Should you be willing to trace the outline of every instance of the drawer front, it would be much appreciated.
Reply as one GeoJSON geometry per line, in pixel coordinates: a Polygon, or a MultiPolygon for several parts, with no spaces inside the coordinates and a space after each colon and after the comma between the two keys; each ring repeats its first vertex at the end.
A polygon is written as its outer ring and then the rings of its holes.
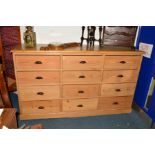
{"type": "Polygon", "coordinates": [[[83,99],[67,100],[63,100],[63,104],[62,109],[64,111],[75,111],[90,110],[96,110],[97,108],[98,103],[98,99],[94,98],[96,99],[83,99]]]}
{"type": "Polygon", "coordinates": [[[56,99],[60,97],[60,87],[58,86],[31,86],[27,87],[21,87],[20,90],[20,97],[21,101],[25,101],[40,100],[45,100],[56,99]]]}
{"type": "Polygon", "coordinates": [[[131,108],[132,102],[132,96],[127,96],[123,97],[108,97],[100,98],[99,101],[98,109],[100,110],[109,109],[118,109],[127,108],[131,108]]]}
{"type": "Polygon", "coordinates": [[[101,90],[101,96],[107,97],[116,96],[125,96],[134,95],[135,88],[136,84],[134,83],[125,83],[123,84],[103,84],[101,90]]]}
{"type": "Polygon", "coordinates": [[[30,113],[35,114],[48,112],[51,113],[60,112],[61,110],[61,101],[59,100],[52,100],[48,101],[27,101],[21,102],[22,106],[21,112],[24,113],[30,113]]]}
{"type": "Polygon", "coordinates": [[[104,69],[138,69],[141,59],[141,57],[139,56],[106,56],[105,58],[104,69]]]}
{"type": "Polygon", "coordinates": [[[20,85],[35,85],[50,84],[48,85],[53,84],[58,84],[60,81],[60,73],[57,71],[35,71],[31,72],[17,72],[17,78],[20,85]]]}
{"type": "Polygon", "coordinates": [[[98,70],[102,68],[103,64],[102,56],[63,56],[63,69],[65,69],[72,70],[70,69],[79,70],[85,69],[88,70],[86,69],[91,70],[98,70]]]}
{"type": "Polygon", "coordinates": [[[84,98],[95,97],[99,96],[99,85],[64,85],[63,88],[63,97],[66,98],[84,98]]]}
{"type": "Polygon", "coordinates": [[[15,58],[16,64],[16,68],[20,70],[29,69],[27,70],[36,69],[59,69],[60,67],[60,57],[58,56],[41,56],[35,55],[37,56],[16,56],[15,58]]]}
{"type": "Polygon", "coordinates": [[[63,83],[97,83],[101,82],[101,73],[103,72],[99,71],[64,71],[63,74],[63,83]]]}
{"type": "Polygon", "coordinates": [[[136,82],[138,75],[138,70],[121,70],[117,71],[103,71],[103,78],[102,82],[105,83],[117,83],[132,82],[136,82]]]}

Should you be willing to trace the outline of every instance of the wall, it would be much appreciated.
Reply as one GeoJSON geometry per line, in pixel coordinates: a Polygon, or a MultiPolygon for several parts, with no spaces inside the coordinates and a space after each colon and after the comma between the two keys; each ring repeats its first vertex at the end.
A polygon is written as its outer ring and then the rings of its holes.
{"type": "MultiPolygon", "coordinates": [[[[40,44],[48,44],[53,42],[53,43],[57,42],[61,43],[70,42],[80,42],[81,32],[81,27],[79,26],[56,26],[58,27],[52,26],[36,26],[35,25],[34,30],[36,33],[37,43],[40,44]]],[[[23,34],[25,31],[25,27],[20,27],[21,31],[22,44],[24,42],[23,39],[23,34]]]]}
{"type": "MultiPolygon", "coordinates": [[[[34,30],[36,33],[37,43],[40,44],[48,44],[54,42],[52,43],[60,42],[58,43],[73,42],[80,42],[81,34],[81,26],[34,26],[34,30]]],[[[25,31],[25,26],[21,26],[20,28],[21,32],[21,37],[22,43],[24,43],[23,38],[23,34],[25,31]]],[[[99,34],[97,29],[96,31],[96,39],[100,38],[99,37],[99,34]]],[[[136,45],[137,35],[138,35],[138,31],[137,32],[136,38],[135,40],[135,44],[133,45],[136,45]]],[[[86,34],[86,29],[85,31],[85,36],[86,34]]],[[[86,42],[83,43],[86,44],[86,42]]],[[[98,44],[97,41],[96,44],[98,44]]]]}
{"type": "MultiPolygon", "coordinates": [[[[57,42],[65,43],[66,42],[80,42],[81,40],[80,41],[81,35],[81,26],[34,26],[34,30],[36,33],[37,43],[40,44],[48,44],[54,42],[54,43],[57,42]]],[[[23,34],[25,31],[25,27],[23,26],[20,27],[21,31],[21,35],[22,43],[24,42],[23,39],[23,34]]],[[[98,34],[96,30],[96,38],[98,38],[98,34]]]]}

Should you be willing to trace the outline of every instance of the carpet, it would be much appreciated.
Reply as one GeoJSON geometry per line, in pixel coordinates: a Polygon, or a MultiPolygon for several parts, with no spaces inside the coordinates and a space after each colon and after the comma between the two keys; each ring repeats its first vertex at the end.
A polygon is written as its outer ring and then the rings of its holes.
{"type": "MultiPolygon", "coordinates": [[[[20,126],[24,124],[28,125],[32,125],[36,124],[41,123],[45,129],[146,129],[150,128],[150,120],[146,115],[145,117],[145,113],[138,113],[137,111],[133,110],[132,111],[132,112],[128,114],[118,114],[112,115],[92,116],[88,117],[68,118],[55,118],[47,119],[27,120],[20,120],[18,116],[17,119],[19,127],[20,126]]],[[[19,111],[18,102],[18,98],[16,94],[15,93],[11,93],[10,95],[14,108],[18,109],[17,110],[18,113],[19,111]]]]}

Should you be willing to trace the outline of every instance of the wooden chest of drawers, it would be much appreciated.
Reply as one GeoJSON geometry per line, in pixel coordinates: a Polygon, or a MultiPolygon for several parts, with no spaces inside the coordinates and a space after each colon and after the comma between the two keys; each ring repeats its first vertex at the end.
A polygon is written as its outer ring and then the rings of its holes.
{"type": "Polygon", "coordinates": [[[71,117],[90,116],[108,114],[112,114],[127,113],[131,112],[132,101],[135,89],[143,53],[139,51],[126,50],[110,49],[106,50],[104,49],[97,49],[89,50],[77,48],[72,48],[61,51],[42,51],[38,49],[28,49],[20,48],[13,51],[14,62],[17,84],[20,112],[20,119],[27,119],[53,118],[64,117],[71,117]]]}

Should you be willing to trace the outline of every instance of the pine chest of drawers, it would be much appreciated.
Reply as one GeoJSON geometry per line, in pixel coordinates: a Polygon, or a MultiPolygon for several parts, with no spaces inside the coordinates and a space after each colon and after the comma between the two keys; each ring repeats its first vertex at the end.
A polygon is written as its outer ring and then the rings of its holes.
{"type": "Polygon", "coordinates": [[[70,117],[91,116],[107,114],[114,114],[127,113],[131,112],[132,101],[135,89],[143,53],[139,51],[111,49],[100,49],[94,48],[93,50],[74,48],[58,51],[42,51],[38,49],[28,49],[20,48],[13,50],[13,54],[17,86],[21,119],[32,119],[49,118],[70,117]]]}

